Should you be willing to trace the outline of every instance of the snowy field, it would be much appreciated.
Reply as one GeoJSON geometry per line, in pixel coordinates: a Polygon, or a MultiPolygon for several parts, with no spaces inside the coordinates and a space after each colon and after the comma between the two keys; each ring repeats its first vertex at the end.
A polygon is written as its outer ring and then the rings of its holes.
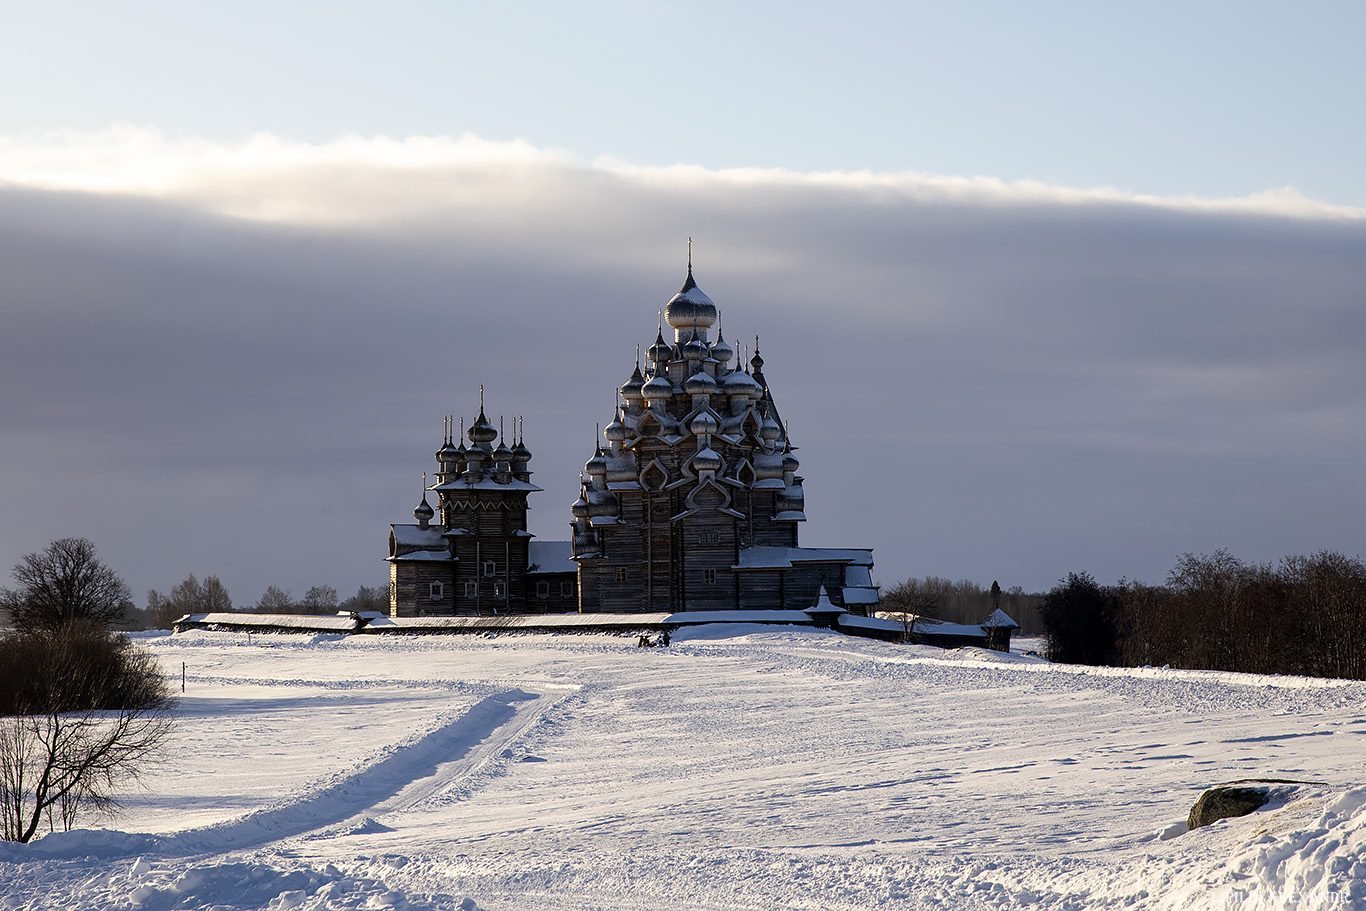
{"type": "Polygon", "coordinates": [[[813,631],[712,627],[680,632],[668,649],[636,649],[634,639],[587,635],[417,638],[320,635],[146,634],[143,639],[177,680],[184,663],[188,684],[171,753],[105,828],[51,835],[28,846],[0,844],[0,909],[581,909],[1366,908],[1366,683],[1153,669],[1087,669],[986,652],[894,645],[813,631]],[[1183,822],[1194,799],[1210,785],[1253,776],[1313,781],[1278,806],[1187,833],[1183,822]]]}

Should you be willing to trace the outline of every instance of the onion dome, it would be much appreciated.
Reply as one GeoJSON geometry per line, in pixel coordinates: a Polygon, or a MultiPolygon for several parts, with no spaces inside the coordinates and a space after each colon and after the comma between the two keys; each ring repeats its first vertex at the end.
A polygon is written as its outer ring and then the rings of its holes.
{"type": "Polygon", "coordinates": [[[453,433],[453,417],[447,416],[443,420],[443,444],[435,454],[435,458],[442,466],[443,472],[449,470],[449,466],[453,466],[462,455],[455,445],[452,439],[453,433]]]}
{"type": "Polygon", "coordinates": [[[482,408],[475,422],[470,428],[467,434],[468,439],[474,444],[487,444],[498,438],[498,431],[490,424],[482,408]]]}
{"type": "Polygon", "coordinates": [[[571,513],[575,518],[584,519],[588,518],[590,511],[590,505],[586,496],[586,490],[582,483],[579,497],[571,506],[571,513]]]}
{"type": "Polygon", "coordinates": [[[710,412],[703,410],[694,419],[690,425],[691,431],[697,436],[715,434],[719,429],[719,425],[716,419],[712,416],[710,412]]]}
{"type": "Polygon", "coordinates": [[[673,348],[664,341],[661,329],[657,334],[656,342],[647,350],[647,356],[658,370],[659,365],[667,363],[673,356],[673,348]]]}
{"type": "Polygon", "coordinates": [[[750,360],[750,372],[757,376],[761,374],[763,366],[765,362],[759,352],[758,344],[756,335],[756,341],[755,352],[753,356],[750,360]]]}
{"type": "Polygon", "coordinates": [[[682,346],[681,351],[682,356],[689,360],[701,360],[707,356],[707,347],[694,329],[689,340],[682,346]]]}
{"type": "Polygon", "coordinates": [[[698,451],[691,462],[692,468],[696,471],[718,471],[722,465],[722,459],[709,445],[698,451]]]}
{"type": "Polygon", "coordinates": [[[664,311],[664,319],[671,328],[678,330],[693,328],[709,328],[715,323],[717,316],[717,308],[710,298],[695,284],[690,265],[682,289],[667,304],[664,311]]]}
{"type": "Polygon", "coordinates": [[[623,442],[627,436],[627,429],[621,419],[619,408],[614,414],[613,420],[604,428],[603,433],[605,439],[612,443],[616,443],[623,442]]]}
{"type": "Polygon", "coordinates": [[[784,473],[795,472],[800,469],[800,463],[792,453],[789,447],[785,453],[782,462],[782,469],[784,473]]]}
{"type": "Polygon", "coordinates": [[[763,390],[751,376],[743,370],[738,369],[725,376],[723,383],[725,393],[729,395],[745,395],[752,399],[757,399],[762,396],[763,390]]]}
{"type": "Polygon", "coordinates": [[[782,429],[765,408],[760,433],[761,438],[767,442],[772,443],[778,441],[782,436],[782,429]]]}
{"type": "Polygon", "coordinates": [[[644,380],[638,361],[632,375],[620,388],[620,393],[628,402],[640,399],[642,395],[641,391],[644,384],[644,380]]]}
{"type": "Polygon", "coordinates": [[[660,375],[656,375],[643,385],[642,392],[643,396],[649,401],[666,400],[672,395],[673,389],[672,383],[666,378],[660,375]]]}
{"type": "Polygon", "coordinates": [[[718,388],[714,379],[704,371],[700,370],[684,381],[684,390],[691,395],[711,395],[718,393],[718,388]]]}
{"type": "Polygon", "coordinates": [[[607,463],[600,448],[599,447],[585,465],[585,470],[590,476],[605,475],[607,468],[607,463]]]}
{"type": "Polygon", "coordinates": [[[717,341],[711,346],[710,355],[723,365],[729,362],[734,356],[734,349],[729,344],[725,342],[721,332],[718,328],[717,337],[717,341]]]}
{"type": "Polygon", "coordinates": [[[512,461],[513,453],[500,438],[499,444],[492,454],[493,461],[496,463],[509,463],[512,461]]]}
{"type": "Polygon", "coordinates": [[[433,509],[428,503],[424,494],[422,500],[418,506],[414,509],[413,514],[424,527],[434,517],[435,513],[433,509]]]}
{"type": "Polygon", "coordinates": [[[512,460],[517,466],[522,467],[531,460],[532,454],[529,449],[525,446],[523,438],[519,430],[517,441],[512,449],[512,460]]]}

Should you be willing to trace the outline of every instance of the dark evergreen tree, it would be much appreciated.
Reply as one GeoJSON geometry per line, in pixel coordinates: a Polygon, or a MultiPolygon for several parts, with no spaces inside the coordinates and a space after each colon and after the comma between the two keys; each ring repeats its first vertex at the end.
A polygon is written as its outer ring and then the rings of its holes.
{"type": "Polygon", "coordinates": [[[1118,618],[1121,602],[1117,590],[1100,587],[1088,573],[1071,573],[1047,594],[1041,609],[1047,651],[1049,660],[1094,665],[1115,665],[1119,663],[1118,618]]]}

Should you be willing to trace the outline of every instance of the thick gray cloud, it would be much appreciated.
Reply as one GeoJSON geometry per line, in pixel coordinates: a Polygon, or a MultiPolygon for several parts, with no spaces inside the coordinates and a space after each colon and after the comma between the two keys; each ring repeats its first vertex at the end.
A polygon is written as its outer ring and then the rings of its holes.
{"type": "Polygon", "coordinates": [[[578,474],[640,344],[652,342],[658,310],[682,282],[684,238],[693,235],[698,283],[720,304],[726,337],[741,344],[759,333],[774,394],[800,448],[808,500],[804,543],[875,547],[881,582],[927,573],[1041,589],[1071,570],[1159,581],[1179,553],[1226,547],[1251,560],[1328,547],[1358,554],[1366,496],[1361,456],[1366,428],[1366,222],[1337,213],[1240,206],[1157,205],[1096,195],[905,185],[883,180],[592,167],[535,154],[509,164],[401,169],[381,163],[307,164],[116,195],[12,187],[0,192],[0,503],[0,567],[62,535],[88,535],[137,590],[168,587],[189,573],[219,575],[242,603],[268,586],[382,584],[387,523],[408,520],[446,414],[473,415],[483,382],[490,415],[524,415],[538,484],[531,529],[543,538],[564,538],[578,474]]]}

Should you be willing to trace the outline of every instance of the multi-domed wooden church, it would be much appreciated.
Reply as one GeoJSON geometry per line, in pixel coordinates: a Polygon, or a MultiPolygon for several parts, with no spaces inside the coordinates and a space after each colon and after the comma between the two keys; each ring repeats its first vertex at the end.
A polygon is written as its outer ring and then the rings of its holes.
{"type": "Polygon", "coordinates": [[[434,509],[425,496],[414,512],[417,524],[390,527],[391,612],[394,616],[557,612],[610,613],[812,608],[824,589],[833,604],[860,615],[876,603],[871,549],[800,548],[797,528],[806,520],[800,468],[766,379],[757,341],[748,362],[716,331],[717,307],[695,283],[690,262],[683,286],[666,304],[655,342],[619,391],[619,406],[583,470],[580,496],[571,507],[572,541],[537,542],[527,530],[527,495],[540,489],[530,482],[530,453],[515,426],[512,447],[482,412],[457,436],[450,418],[437,459],[434,509]]]}

